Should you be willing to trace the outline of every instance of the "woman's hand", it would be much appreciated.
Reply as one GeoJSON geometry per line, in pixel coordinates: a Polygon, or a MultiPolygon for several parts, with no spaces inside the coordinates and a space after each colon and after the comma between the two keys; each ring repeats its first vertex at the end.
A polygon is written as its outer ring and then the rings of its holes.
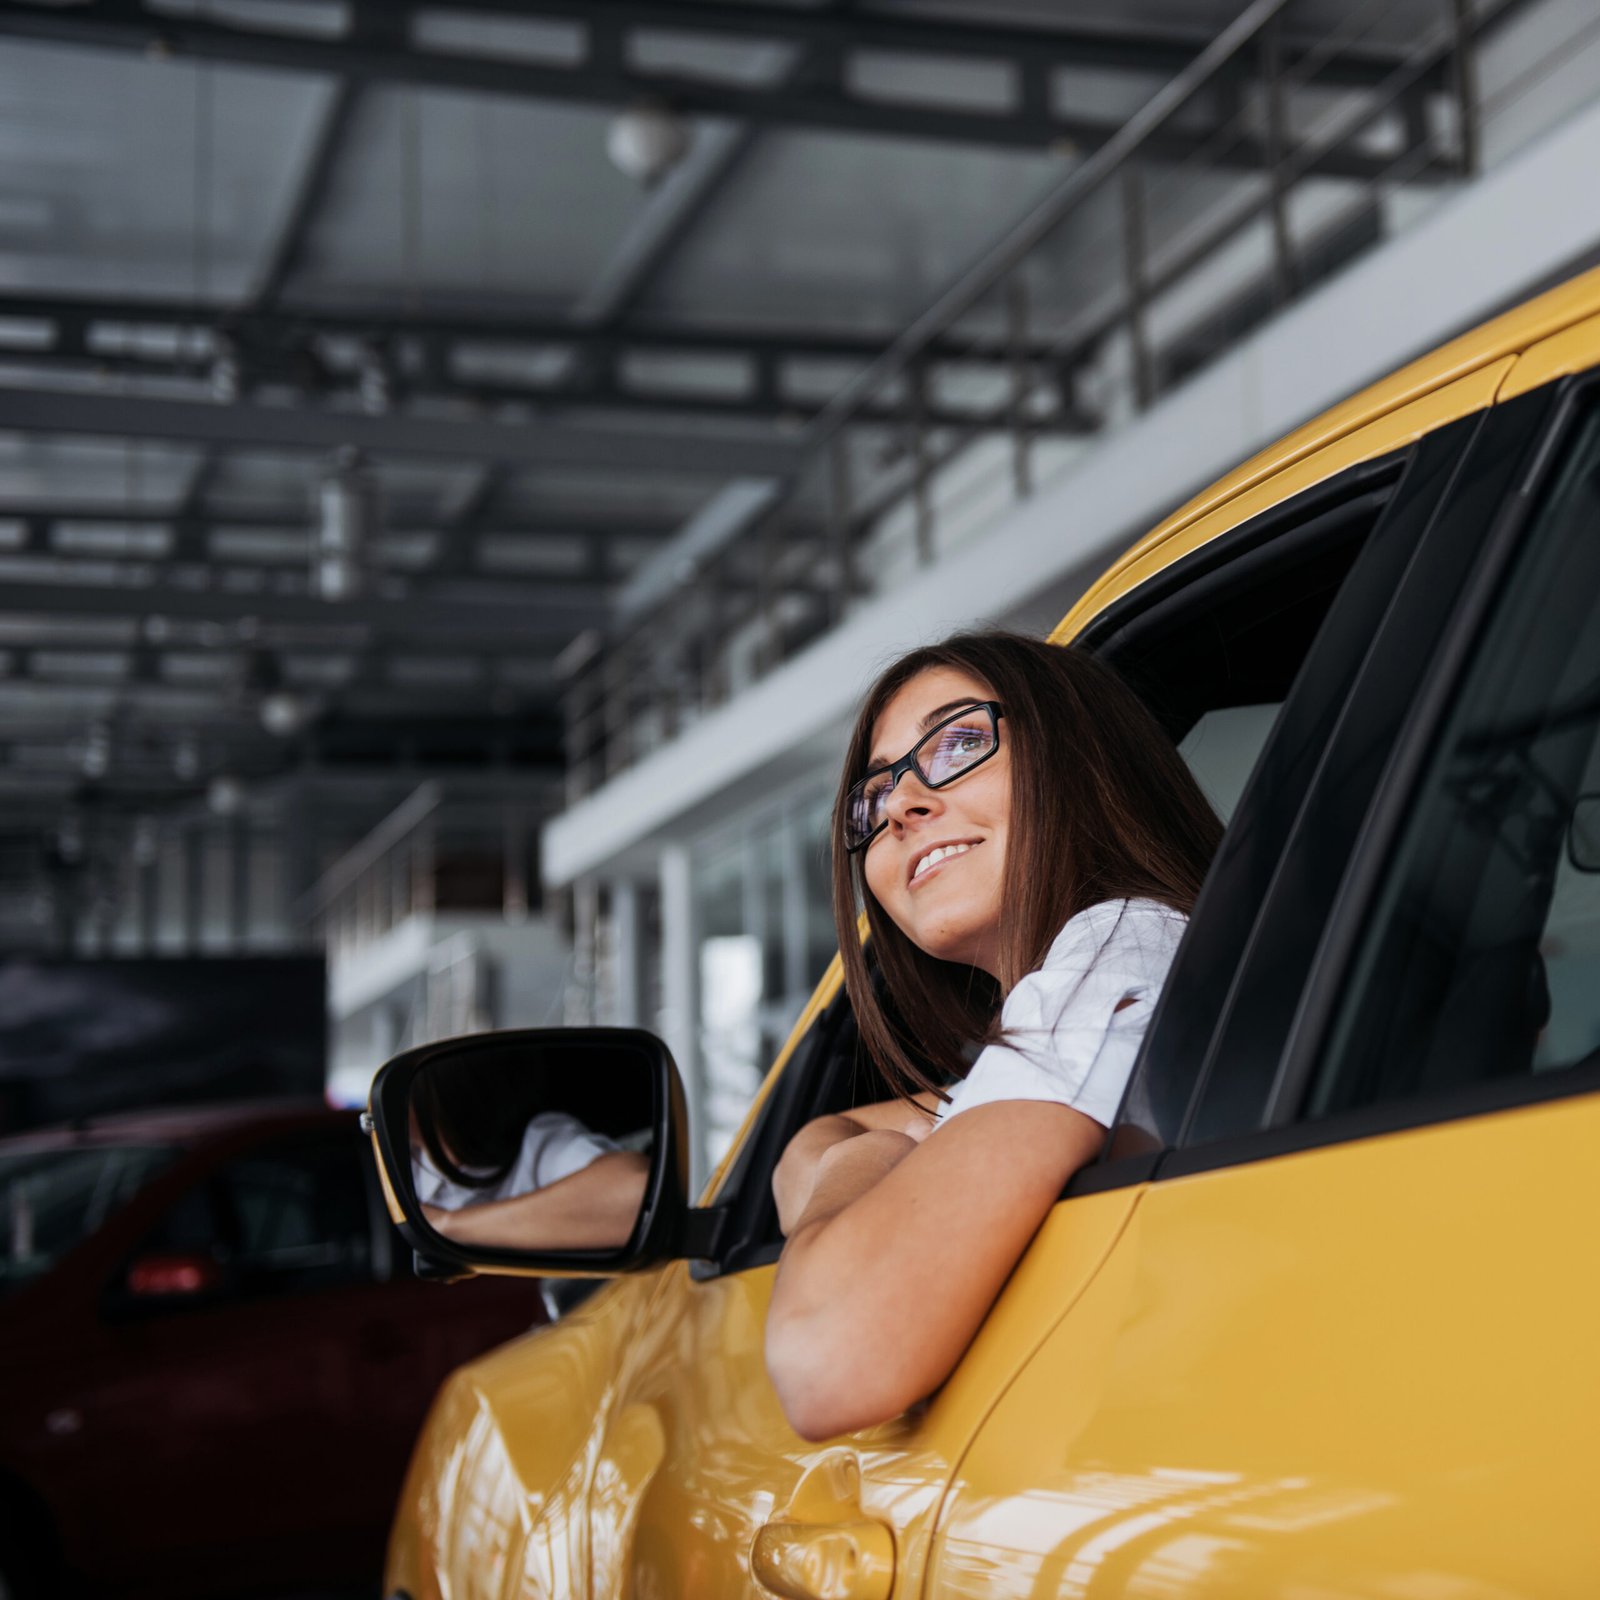
{"type": "Polygon", "coordinates": [[[805,1125],[789,1142],[773,1174],[773,1188],[778,1207],[780,1227],[785,1236],[791,1235],[811,1199],[823,1159],[838,1146],[870,1133],[889,1130],[918,1144],[932,1130],[937,1101],[930,1092],[911,1099],[898,1099],[856,1107],[847,1114],[822,1116],[805,1125]]]}
{"type": "Polygon", "coordinates": [[[816,1165],[816,1176],[807,1204],[789,1232],[793,1235],[836,1214],[877,1184],[921,1142],[906,1132],[889,1129],[866,1130],[847,1140],[833,1144],[822,1153],[816,1165]]]}
{"type": "Polygon", "coordinates": [[[809,1203],[823,1157],[842,1143],[862,1136],[865,1131],[860,1124],[845,1116],[824,1116],[807,1124],[790,1140],[774,1172],[773,1189],[778,1209],[780,1227],[785,1236],[790,1234],[809,1203]]]}

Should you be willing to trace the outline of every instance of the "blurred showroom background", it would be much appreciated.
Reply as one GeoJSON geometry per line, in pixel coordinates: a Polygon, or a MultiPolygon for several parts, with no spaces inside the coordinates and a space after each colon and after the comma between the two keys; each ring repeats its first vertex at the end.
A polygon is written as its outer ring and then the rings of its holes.
{"type": "MultiPolygon", "coordinates": [[[[104,1593],[201,1594],[350,1578],[372,1589],[410,1439],[446,1371],[560,1307],[523,1279],[444,1290],[413,1279],[350,1111],[387,1057],[425,1041],[484,1028],[591,1022],[648,1026],[668,1041],[688,1086],[698,1175],[718,1157],[833,951],[826,819],[854,698],[890,656],[967,623],[1048,629],[1116,551],[1234,463],[1398,364],[1600,257],[1600,9],[1593,0],[473,0],[0,0],[0,1297],[0,1594],[27,1597],[63,1557],[104,1593]]],[[[1226,810],[1229,737],[1188,752],[1226,810]]]]}
{"type": "Polygon", "coordinates": [[[690,1084],[701,1172],[724,1145],[832,950],[825,818],[851,700],[877,664],[908,644],[979,619],[1047,628],[1111,553],[1230,464],[1374,376],[1600,255],[1600,14],[1589,0],[1131,0],[1115,7],[1055,0],[481,0],[446,7],[403,0],[0,0],[0,1131],[127,1108],[300,1092],[353,1107],[386,1057],[427,1039],[485,1027],[592,1021],[643,1024],[666,1036],[690,1084]]]}

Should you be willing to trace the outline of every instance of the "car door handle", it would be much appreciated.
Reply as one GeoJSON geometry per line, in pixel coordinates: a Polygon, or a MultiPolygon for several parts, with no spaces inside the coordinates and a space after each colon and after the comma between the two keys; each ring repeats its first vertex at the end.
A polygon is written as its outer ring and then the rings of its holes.
{"type": "Polygon", "coordinates": [[[876,1520],[864,1519],[828,1524],[787,1521],[768,1522],[758,1531],[751,1553],[752,1572],[769,1591],[788,1600],[887,1600],[892,1588],[894,1572],[894,1540],[889,1528],[876,1520]]]}

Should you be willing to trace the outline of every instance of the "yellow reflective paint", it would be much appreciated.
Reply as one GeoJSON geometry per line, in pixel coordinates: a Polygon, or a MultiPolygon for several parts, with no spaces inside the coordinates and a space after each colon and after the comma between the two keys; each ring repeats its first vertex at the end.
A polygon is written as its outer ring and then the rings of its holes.
{"type": "Polygon", "coordinates": [[[959,1470],[931,1560],[928,1600],[1161,1596],[1161,1600],[1394,1597],[1469,1600],[1582,1596],[1600,1584],[1600,1523],[1592,1509],[1595,1418],[1600,1416],[1600,1287],[1583,1246],[1600,1198],[1600,1096],[1589,1095],[1285,1156],[1149,1186],[1109,1264],[1006,1393],[959,1470]]]}
{"type": "Polygon", "coordinates": [[[1566,376],[1587,370],[1600,363],[1600,315],[1596,315],[1533,345],[1521,355],[1502,387],[1499,398],[1508,399],[1566,376]]]}

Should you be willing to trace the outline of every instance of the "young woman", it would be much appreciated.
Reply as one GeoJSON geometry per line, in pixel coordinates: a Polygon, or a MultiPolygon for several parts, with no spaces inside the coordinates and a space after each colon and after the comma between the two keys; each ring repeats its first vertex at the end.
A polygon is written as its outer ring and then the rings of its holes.
{"type": "Polygon", "coordinates": [[[851,737],[835,813],[835,910],[847,989],[865,1048],[904,1097],[811,1122],[791,1140],[773,1179],[786,1240],[769,1314],[765,1344],[769,1370],[791,1425],[814,1440],[886,1421],[927,1395],[950,1374],[1068,1177],[1097,1154],[1113,1116],[1222,826],[1156,719],[1110,670],[1085,654],[1007,633],[966,634],[904,656],[871,689],[851,737]],[[881,971],[887,1006],[869,982],[868,953],[881,971]],[[872,948],[861,949],[857,905],[864,904],[872,948]]]}

